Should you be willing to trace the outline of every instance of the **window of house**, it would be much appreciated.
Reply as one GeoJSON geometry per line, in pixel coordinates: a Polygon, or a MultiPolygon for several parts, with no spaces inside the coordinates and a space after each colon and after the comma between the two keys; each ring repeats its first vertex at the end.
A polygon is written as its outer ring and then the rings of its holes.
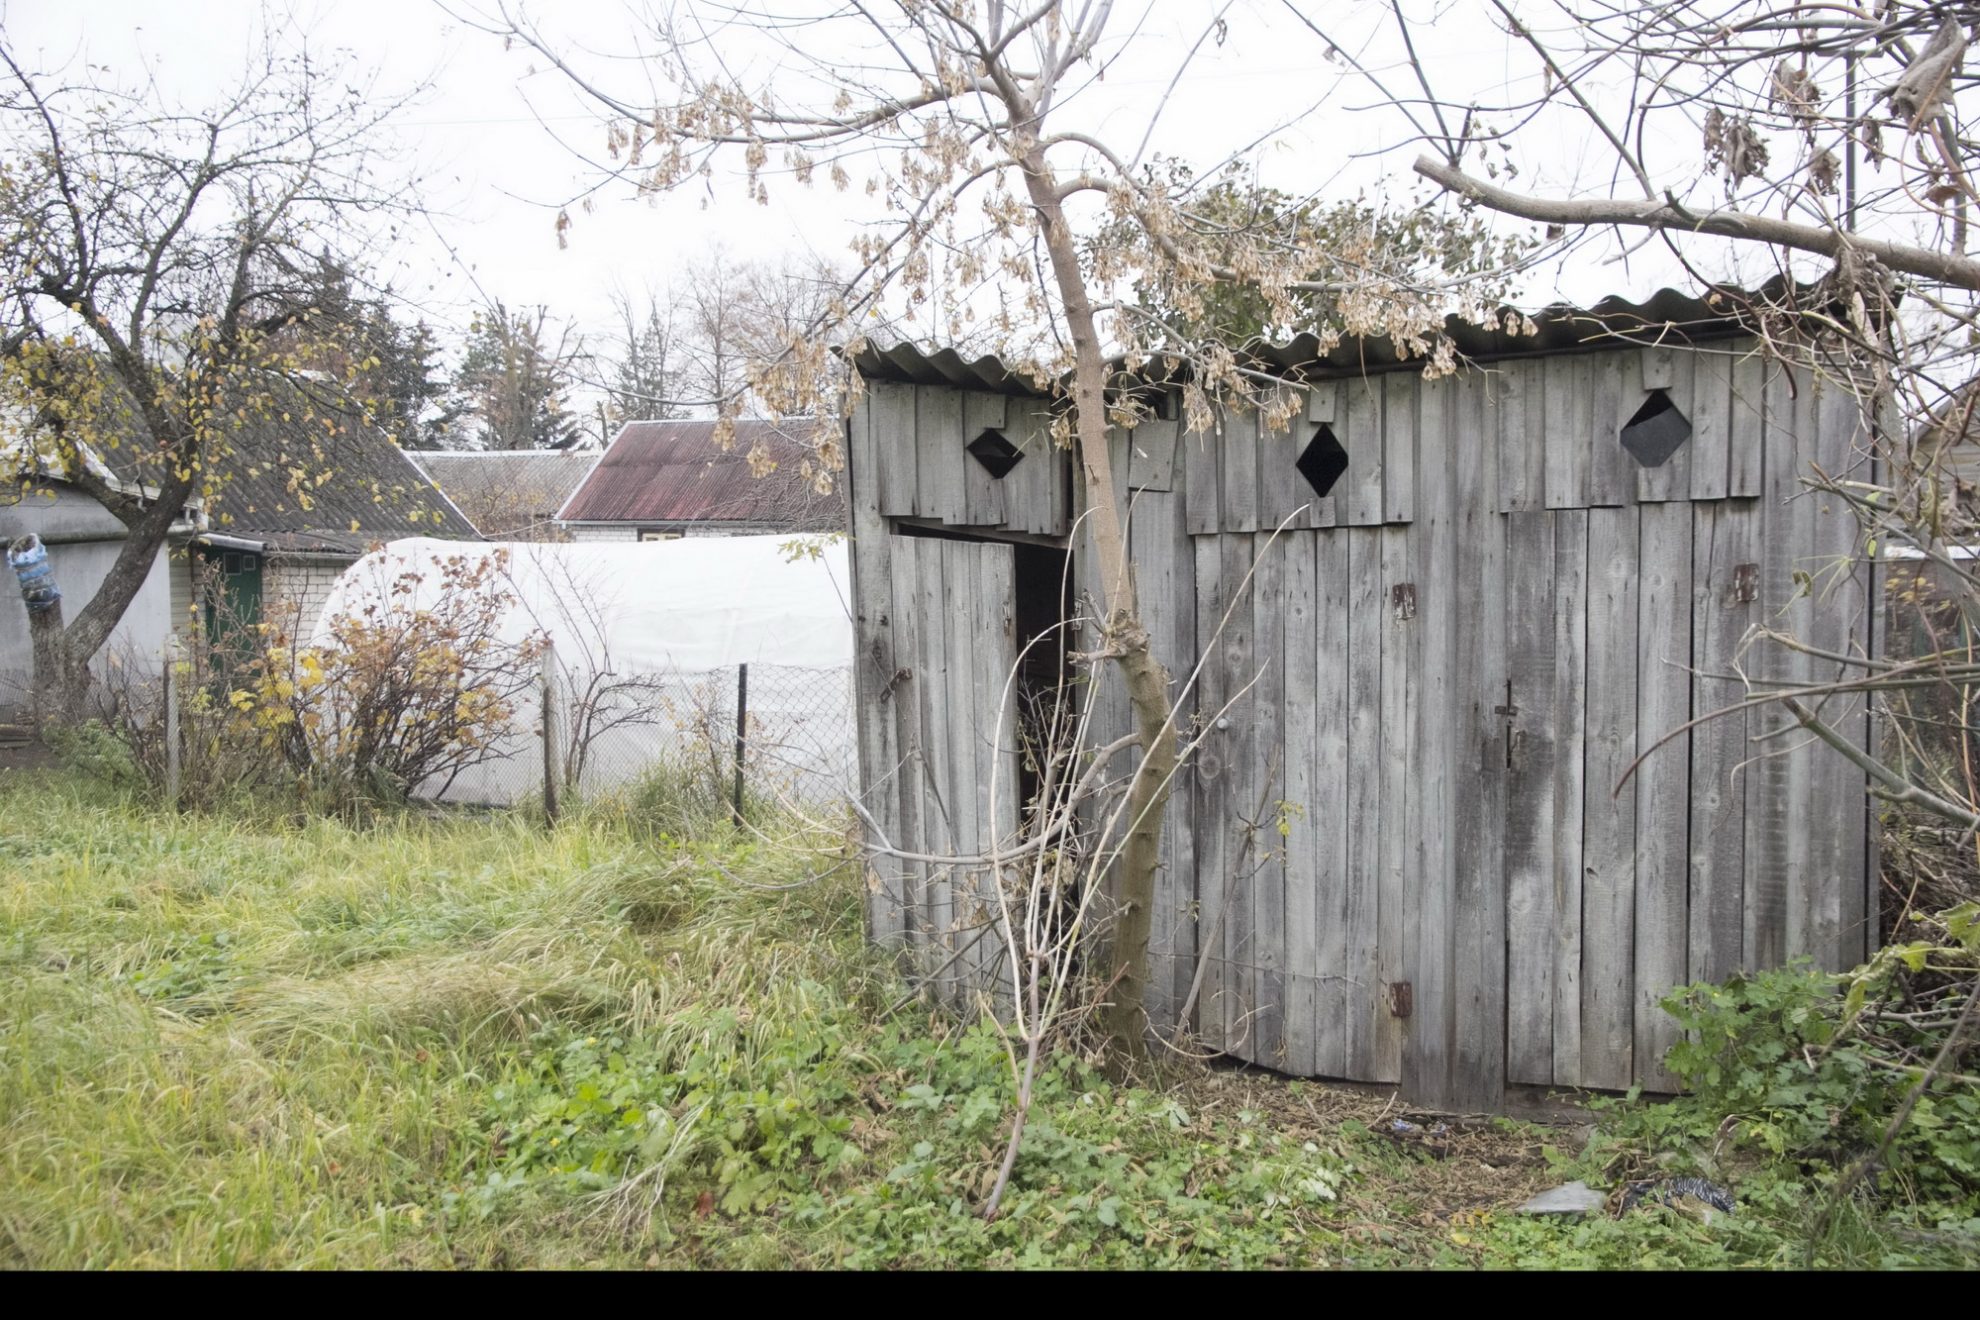
{"type": "Polygon", "coordinates": [[[682,533],[648,528],[641,528],[638,533],[638,540],[642,542],[656,542],[680,539],[682,533]]]}

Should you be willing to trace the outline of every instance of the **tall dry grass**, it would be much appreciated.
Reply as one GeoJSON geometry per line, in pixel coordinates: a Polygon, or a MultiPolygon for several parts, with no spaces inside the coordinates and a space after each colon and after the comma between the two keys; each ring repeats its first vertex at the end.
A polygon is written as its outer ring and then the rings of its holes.
{"type": "Polygon", "coordinates": [[[870,975],[848,872],[796,889],[769,887],[830,865],[806,839],[779,846],[648,842],[655,832],[618,817],[579,818],[548,834],[520,816],[391,816],[365,828],[263,814],[174,817],[77,778],[0,776],[0,1264],[41,1267],[571,1263],[614,1258],[615,1241],[544,1233],[540,1222],[435,1228],[429,1211],[442,1189],[479,1176],[490,1142],[481,1126],[488,1089],[516,1066],[525,1042],[548,1029],[663,1035],[707,1005],[756,1005],[755,1022],[789,1021],[822,984],[858,996],[870,975]]]}

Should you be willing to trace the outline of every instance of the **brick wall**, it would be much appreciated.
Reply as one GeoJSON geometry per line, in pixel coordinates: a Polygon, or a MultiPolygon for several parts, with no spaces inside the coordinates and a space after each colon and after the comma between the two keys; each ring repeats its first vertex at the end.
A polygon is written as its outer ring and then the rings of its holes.
{"type": "Polygon", "coordinates": [[[636,526],[628,525],[571,525],[566,528],[573,541],[584,543],[615,542],[632,542],[638,539],[636,526]]]}
{"type": "Polygon", "coordinates": [[[349,564],[341,561],[270,559],[264,571],[264,617],[272,621],[285,622],[291,616],[287,607],[295,609],[300,637],[307,637],[321,615],[333,585],[349,564]]]}
{"type": "MultiPolygon", "coordinates": [[[[767,524],[708,523],[659,524],[654,530],[666,530],[688,537],[704,537],[773,534],[784,529],[767,524]]],[[[641,526],[628,523],[603,525],[565,525],[572,540],[578,542],[637,542],[641,526]]]]}

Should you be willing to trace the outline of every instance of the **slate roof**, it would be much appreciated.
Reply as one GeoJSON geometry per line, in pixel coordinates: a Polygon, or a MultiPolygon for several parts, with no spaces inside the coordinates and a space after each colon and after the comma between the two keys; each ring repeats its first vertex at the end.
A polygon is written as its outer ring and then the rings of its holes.
{"type": "Polygon", "coordinates": [[[407,455],[489,539],[502,539],[539,530],[553,519],[600,457],[597,451],[522,450],[518,451],[408,451],[407,455]]]}
{"type": "Polygon", "coordinates": [[[475,527],[395,443],[359,414],[318,403],[306,421],[297,413],[243,425],[218,467],[224,476],[205,503],[210,529],[218,533],[262,541],[270,550],[359,555],[373,542],[416,536],[450,539],[481,539],[475,527]]]}
{"type": "MultiPolygon", "coordinates": [[[[274,405],[240,409],[225,453],[214,455],[213,473],[190,500],[204,511],[208,532],[263,544],[268,550],[357,556],[374,542],[412,536],[479,540],[476,529],[382,431],[365,420],[362,409],[332,387],[305,382],[280,385],[274,405]]],[[[108,406],[131,415],[119,425],[117,411],[92,422],[91,466],[127,490],[155,489],[162,474],[160,455],[148,451],[132,405],[125,398],[108,406]]]]}

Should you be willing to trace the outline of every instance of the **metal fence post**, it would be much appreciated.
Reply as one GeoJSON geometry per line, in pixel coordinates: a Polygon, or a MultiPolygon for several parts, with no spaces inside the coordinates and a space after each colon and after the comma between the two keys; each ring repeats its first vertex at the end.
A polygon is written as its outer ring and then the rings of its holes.
{"type": "Polygon", "coordinates": [[[736,824],[744,824],[745,748],[747,722],[748,664],[738,666],[737,717],[734,757],[734,783],[732,808],[736,824]]]}
{"type": "Polygon", "coordinates": [[[543,799],[547,825],[553,827],[558,819],[560,788],[557,765],[558,733],[557,719],[559,698],[554,646],[546,641],[541,658],[541,731],[543,755],[543,799]]]}
{"type": "Polygon", "coordinates": [[[162,710],[165,764],[165,794],[168,807],[176,811],[180,807],[182,775],[182,737],[179,714],[180,684],[178,670],[180,646],[177,630],[168,630],[163,649],[162,710]]]}

